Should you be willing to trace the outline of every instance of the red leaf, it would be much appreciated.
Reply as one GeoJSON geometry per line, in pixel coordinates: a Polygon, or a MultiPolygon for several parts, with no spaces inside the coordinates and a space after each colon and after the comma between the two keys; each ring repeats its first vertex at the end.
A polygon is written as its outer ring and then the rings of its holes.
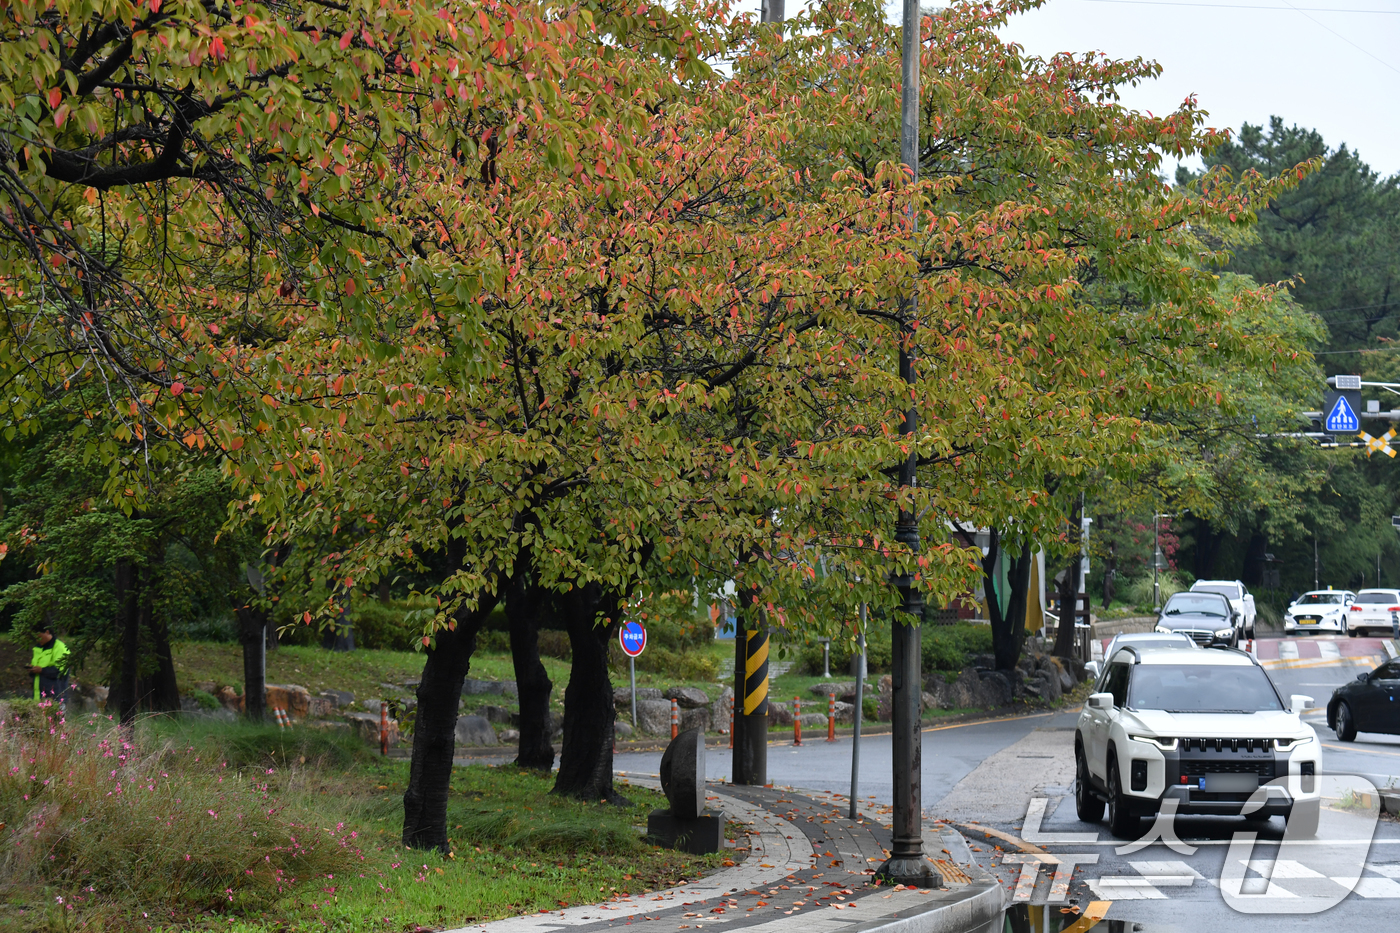
{"type": "Polygon", "coordinates": [[[170,389],[170,394],[173,396],[179,396],[185,389],[183,382],[176,381],[171,384],[170,389]]]}
{"type": "Polygon", "coordinates": [[[50,108],[57,108],[62,99],[62,92],[60,88],[54,87],[48,91],[48,101],[50,108]]]}
{"type": "Polygon", "coordinates": [[[339,43],[339,48],[343,50],[347,49],[350,45],[353,39],[353,29],[346,31],[342,36],[339,43]]]}

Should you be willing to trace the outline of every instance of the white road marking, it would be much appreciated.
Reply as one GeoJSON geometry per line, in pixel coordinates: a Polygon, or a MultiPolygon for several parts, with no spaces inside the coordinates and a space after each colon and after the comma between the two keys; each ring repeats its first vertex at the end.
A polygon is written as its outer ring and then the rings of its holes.
{"type": "Polygon", "coordinates": [[[1324,659],[1336,660],[1340,658],[1340,652],[1337,643],[1332,641],[1327,641],[1319,643],[1320,656],[1324,659]]]}
{"type": "Polygon", "coordinates": [[[1241,859],[1240,864],[1246,865],[1246,869],[1254,871],[1263,876],[1275,880],[1285,879],[1318,878],[1327,877],[1293,860],[1285,859],[1276,861],[1267,859],[1257,859],[1247,862],[1241,859]]]}
{"type": "Polygon", "coordinates": [[[1098,898],[1105,900],[1124,900],[1167,899],[1165,895],[1146,879],[1141,876],[1109,876],[1098,879],[1090,879],[1085,882],[1098,898]]]}
{"type": "MultiPolygon", "coordinates": [[[[1354,893],[1365,898],[1400,898],[1400,884],[1388,878],[1363,877],[1354,887],[1354,893]]],[[[1334,879],[1340,884],[1344,884],[1348,879],[1334,879]]]]}
{"type": "Polygon", "coordinates": [[[1279,647],[1279,658],[1282,660],[1295,660],[1299,658],[1299,651],[1297,642],[1290,640],[1285,640],[1280,642],[1279,647]]]}
{"type": "Polygon", "coordinates": [[[1137,871],[1155,885],[1166,886],[1191,886],[1195,880],[1203,877],[1184,861],[1176,860],[1174,861],[1135,861],[1129,862],[1137,871]]]}

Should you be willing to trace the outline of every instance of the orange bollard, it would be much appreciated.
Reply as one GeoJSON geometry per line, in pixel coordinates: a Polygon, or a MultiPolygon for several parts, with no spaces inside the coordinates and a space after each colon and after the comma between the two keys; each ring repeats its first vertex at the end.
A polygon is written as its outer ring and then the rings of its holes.
{"type": "Polygon", "coordinates": [[[835,731],[835,703],[834,694],[829,694],[828,715],[828,733],[827,742],[836,742],[835,731]]]}
{"type": "Polygon", "coordinates": [[[674,739],[678,736],[679,730],[679,724],[678,705],[677,700],[672,699],[671,704],[671,738],[674,739]]]}
{"type": "Polygon", "coordinates": [[[730,698],[728,703],[729,713],[729,748],[733,750],[734,744],[734,698],[730,698]]]}
{"type": "Polygon", "coordinates": [[[801,735],[801,726],[800,697],[794,697],[793,703],[794,715],[794,739],[793,746],[802,746],[801,735]]]}
{"type": "Polygon", "coordinates": [[[387,702],[381,700],[380,732],[381,748],[381,756],[387,756],[389,737],[388,725],[387,702]]]}

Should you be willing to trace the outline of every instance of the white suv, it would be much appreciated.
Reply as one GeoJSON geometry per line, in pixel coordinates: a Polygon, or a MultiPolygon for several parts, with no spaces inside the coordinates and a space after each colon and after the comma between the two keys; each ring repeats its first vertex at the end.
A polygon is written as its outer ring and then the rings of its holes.
{"type": "Polygon", "coordinates": [[[1226,597],[1230,604],[1235,625],[1239,639],[1254,638],[1257,614],[1255,599],[1241,581],[1205,580],[1197,580],[1190,588],[1190,592],[1204,592],[1217,593],[1226,597]]]}
{"type": "Polygon", "coordinates": [[[1231,650],[1165,646],[1126,647],[1114,652],[1099,682],[1101,692],[1091,695],[1078,721],[1075,741],[1077,814],[1083,822],[1102,820],[1107,803],[1110,832],[1121,838],[1133,838],[1142,817],[1156,814],[1165,800],[1176,799],[1178,813],[1236,815],[1260,787],[1265,789],[1264,804],[1250,815],[1265,817],[1281,814],[1307,836],[1315,832],[1319,813],[1320,744],[1313,729],[1299,718],[1313,698],[1295,694],[1286,706],[1264,669],[1247,653],[1231,650]]]}

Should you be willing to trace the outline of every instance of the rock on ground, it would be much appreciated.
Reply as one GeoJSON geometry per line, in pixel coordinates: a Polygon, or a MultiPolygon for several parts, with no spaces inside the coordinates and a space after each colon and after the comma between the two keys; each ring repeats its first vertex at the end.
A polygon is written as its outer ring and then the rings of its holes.
{"type": "MultiPolygon", "coordinates": [[[[368,744],[376,746],[380,744],[380,716],[376,713],[355,712],[346,714],[346,719],[359,737],[368,744]]],[[[399,738],[399,723],[391,718],[388,722],[388,731],[389,745],[394,746],[398,744],[399,738]]]]}
{"type": "Polygon", "coordinates": [[[498,741],[495,731],[488,720],[484,717],[475,715],[458,716],[454,734],[455,744],[461,746],[481,746],[496,745],[498,741]]]}
{"type": "Polygon", "coordinates": [[[304,686],[289,684],[269,684],[265,685],[266,708],[279,707],[285,711],[292,720],[301,720],[307,718],[310,711],[310,693],[304,686]]]}
{"type": "MultiPolygon", "coordinates": [[[[630,711],[631,695],[631,687],[621,687],[614,690],[614,704],[619,708],[627,707],[630,711]]],[[[638,687],[637,692],[637,699],[639,703],[644,700],[659,700],[663,699],[662,691],[657,688],[646,688],[638,687]]]]}
{"type": "Polygon", "coordinates": [[[709,696],[699,688],[687,686],[673,686],[665,691],[661,696],[665,699],[670,700],[674,699],[682,709],[695,709],[706,707],[710,704],[709,696]]]}
{"type": "Polygon", "coordinates": [[[640,731],[656,735],[669,735],[670,729],[670,702],[662,699],[648,699],[644,700],[639,698],[637,703],[638,725],[640,731]]]}

